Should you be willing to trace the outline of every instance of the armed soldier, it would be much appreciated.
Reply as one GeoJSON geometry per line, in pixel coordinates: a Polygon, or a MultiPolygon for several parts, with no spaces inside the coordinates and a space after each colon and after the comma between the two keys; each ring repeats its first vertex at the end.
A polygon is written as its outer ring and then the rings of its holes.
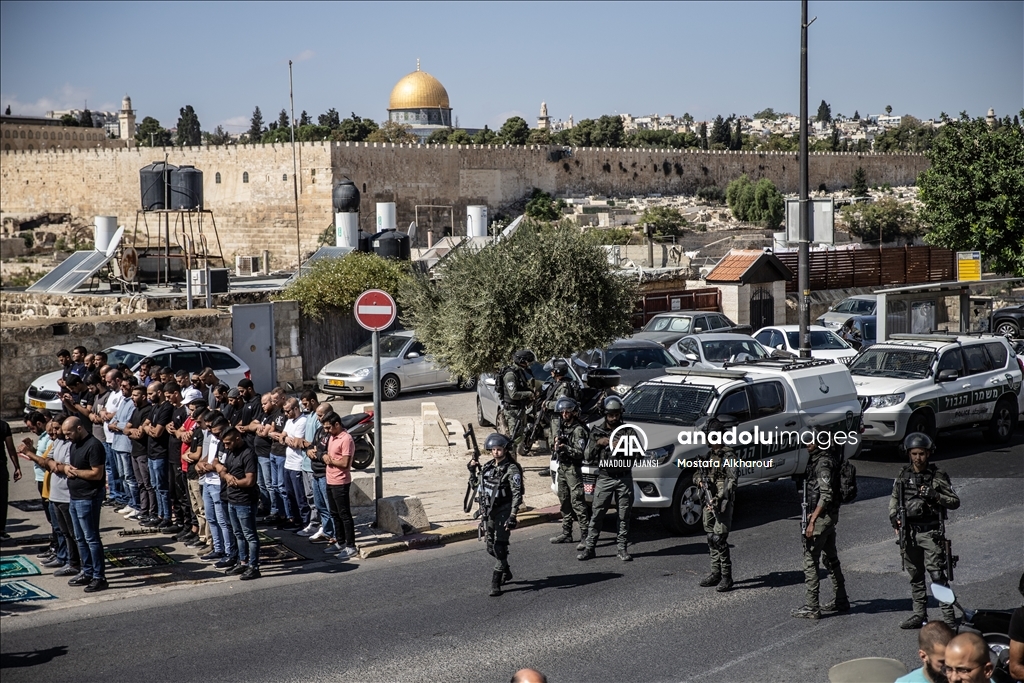
{"type": "Polygon", "coordinates": [[[492,576],[490,596],[501,596],[501,585],[513,579],[508,562],[510,532],[517,526],[517,514],[523,502],[523,473],[521,467],[508,456],[510,441],[503,435],[495,433],[490,435],[485,442],[485,450],[489,450],[493,458],[482,466],[476,459],[470,461],[468,467],[472,475],[479,468],[478,498],[480,507],[477,513],[480,517],[488,554],[497,559],[492,576]]]}
{"type": "MultiPolygon", "coordinates": [[[[928,435],[918,432],[906,436],[901,449],[908,455],[910,463],[904,466],[895,481],[889,504],[889,517],[899,539],[904,568],[910,575],[914,613],[899,625],[904,629],[917,629],[927,622],[927,595],[924,576],[926,568],[933,582],[947,586],[951,569],[948,563],[953,561],[944,533],[944,521],[948,510],[956,510],[960,505],[960,500],[954,492],[947,474],[928,462],[936,447],[928,435]]],[[[952,605],[940,602],[943,619],[951,628],[955,628],[955,615],[952,605]]]]}
{"type": "Polygon", "coordinates": [[[707,535],[711,565],[711,572],[698,583],[703,587],[717,586],[717,592],[726,592],[733,586],[731,557],[727,539],[731,529],[735,493],[738,478],[735,466],[725,466],[725,459],[735,459],[736,455],[728,445],[720,443],[722,433],[737,424],[736,419],[727,414],[709,420],[705,428],[710,447],[705,459],[716,466],[698,468],[693,477],[694,483],[700,488],[704,498],[703,525],[707,535]],[[710,444],[712,434],[718,434],[718,444],[710,444]]]}
{"type": "Polygon", "coordinates": [[[548,441],[549,447],[553,447],[554,441],[559,432],[560,416],[557,410],[557,403],[560,398],[567,397],[579,401],[579,388],[569,374],[569,365],[564,359],[555,359],[552,364],[552,380],[548,386],[543,405],[544,410],[549,422],[548,435],[548,441]]]}
{"type": "Polygon", "coordinates": [[[839,521],[840,497],[839,480],[842,455],[837,444],[833,443],[828,433],[815,431],[813,440],[807,447],[809,459],[803,480],[804,512],[807,516],[802,525],[806,595],[804,606],[791,611],[791,616],[798,618],[819,619],[822,611],[833,612],[849,612],[850,606],[836,545],[836,527],[839,521]],[[826,568],[833,584],[835,596],[833,601],[825,605],[819,606],[819,560],[826,568]],[[829,448],[823,448],[818,440],[828,438],[829,448]]]}
{"type": "Polygon", "coordinates": [[[550,539],[552,543],[571,543],[573,539],[573,521],[578,522],[581,532],[581,539],[578,549],[584,550],[589,522],[589,516],[585,499],[581,466],[583,462],[589,436],[588,430],[580,421],[578,416],[579,405],[573,398],[563,397],[557,401],[556,410],[560,415],[559,429],[552,447],[558,462],[557,478],[558,486],[557,493],[560,503],[562,518],[562,532],[557,536],[550,539]]]}
{"type": "Polygon", "coordinates": [[[514,457],[523,443],[526,426],[527,411],[531,406],[537,392],[542,387],[542,383],[532,377],[531,366],[536,360],[535,355],[530,350],[519,350],[514,353],[512,358],[513,364],[504,369],[500,378],[499,396],[505,424],[506,434],[511,441],[510,454],[514,457]]]}
{"type": "Polygon", "coordinates": [[[615,445],[610,442],[611,433],[622,424],[623,403],[618,396],[608,396],[603,402],[605,420],[592,428],[585,454],[586,461],[599,463],[598,475],[594,490],[592,512],[589,530],[585,538],[585,549],[577,556],[580,561],[595,557],[595,548],[606,511],[615,496],[619,521],[617,540],[617,557],[623,561],[631,561],[632,557],[628,552],[628,539],[630,514],[634,496],[632,472],[633,461],[625,456],[614,455],[615,445]]]}

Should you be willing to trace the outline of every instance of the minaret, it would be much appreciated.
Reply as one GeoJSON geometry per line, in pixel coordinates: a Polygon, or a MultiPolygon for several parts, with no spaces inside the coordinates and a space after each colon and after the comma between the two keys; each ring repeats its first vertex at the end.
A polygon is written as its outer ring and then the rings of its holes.
{"type": "Polygon", "coordinates": [[[990,128],[995,128],[997,120],[995,115],[994,108],[990,108],[987,113],[986,122],[990,128]]]}
{"type": "Polygon", "coordinates": [[[133,141],[136,131],[135,125],[136,117],[131,102],[130,98],[127,94],[122,101],[122,107],[119,113],[119,117],[120,140],[133,141]]]}
{"type": "Polygon", "coordinates": [[[550,130],[550,116],[549,118],[546,102],[542,102],[540,110],[540,115],[538,116],[536,129],[540,130],[550,130]]]}

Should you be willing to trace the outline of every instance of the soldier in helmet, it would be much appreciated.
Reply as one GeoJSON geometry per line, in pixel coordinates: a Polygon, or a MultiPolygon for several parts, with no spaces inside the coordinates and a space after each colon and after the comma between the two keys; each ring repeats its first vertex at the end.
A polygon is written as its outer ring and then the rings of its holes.
{"type": "Polygon", "coordinates": [[[493,433],[485,440],[485,450],[490,451],[493,459],[482,465],[476,460],[471,460],[468,465],[469,471],[474,472],[479,468],[478,496],[480,503],[479,512],[487,550],[496,560],[492,576],[490,596],[501,596],[501,585],[513,579],[508,562],[510,532],[517,526],[517,514],[523,502],[523,473],[521,467],[509,457],[510,440],[504,435],[493,433]]]}
{"type": "Polygon", "coordinates": [[[511,441],[510,454],[514,457],[523,442],[527,409],[531,406],[536,393],[543,385],[532,377],[531,366],[536,360],[535,355],[530,350],[519,350],[514,353],[512,358],[513,364],[505,369],[500,379],[501,383],[502,414],[505,422],[506,434],[511,441]]]}
{"type": "Polygon", "coordinates": [[[634,496],[632,470],[634,463],[628,456],[615,453],[615,445],[610,440],[612,432],[622,424],[623,402],[617,395],[605,397],[603,404],[605,420],[592,428],[586,451],[586,462],[597,462],[599,467],[594,490],[592,513],[589,530],[585,538],[585,548],[577,557],[580,561],[593,558],[603,518],[614,497],[616,501],[619,523],[617,539],[617,557],[623,561],[632,561],[628,549],[629,519],[634,496]]]}
{"type": "MultiPolygon", "coordinates": [[[[948,474],[928,462],[935,451],[935,443],[926,433],[914,432],[904,439],[901,449],[909,458],[909,464],[903,467],[896,479],[889,505],[889,518],[897,534],[904,533],[903,566],[910,575],[914,613],[899,626],[904,629],[918,629],[927,621],[925,575],[926,568],[932,581],[947,586],[946,566],[947,561],[943,531],[946,512],[960,507],[960,500],[953,490],[948,474]],[[901,507],[905,512],[907,528],[901,530],[899,520],[901,507]]],[[[943,619],[950,627],[955,627],[955,615],[952,605],[940,602],[943,619]]]]}
{"type": "Polygon", "coordinates": [[[709,450],[702,462],[712,463],[710,467],[700,467],[694,473],[692,482],[700,488],[704,501],[704,506],[702,519],[708,542],[711,565],[711,572],[698,583],[703,587],[717,586],[717,592],[726,592],[733,587],[731,555],[727,539],[732,526],[734,496],[737,485],[737,469],[733,466],[726,466],[725,460],[737,457],[730,446],[721,443],[723,433],[736,425],[738,421],[730,415],[722,415],[707,421],[705,432],[708,438],[709,450]]]}
{"type": "Polygon", "coordinates": [[[573,539],[573,521],[578,522],[581,532],[581,540],[578,547],[582,550],[586,539],[589,520],[582,479],[582,465],[589,436],[588,429],[578,420],[579,406],[575,399],[563,397],[556,402],[556,411],[560,416],[559,430],[553,442],[552,450],[558,462],[557,477],[557,494],[560,502],[562,518],[562,530],[560,534],[550,539],[552,543],[571,543],[573,539]]]}
{"type": "Polygon", "coordinates": [[[545,413],[549,416],[548,443],[551,447],[559,431],[560,415],[556,409],[557,401],[563,397],[568,397],[578,401],[578,387],[569,374],[569,367],[565,359],[554,359],[552,366],[552,380],[548,386],[543,406],[545,413]]]}

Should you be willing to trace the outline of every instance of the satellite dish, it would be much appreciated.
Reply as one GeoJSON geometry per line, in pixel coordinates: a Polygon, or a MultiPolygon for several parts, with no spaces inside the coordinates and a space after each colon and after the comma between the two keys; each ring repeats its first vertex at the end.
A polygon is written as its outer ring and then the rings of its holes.
{"type": "Polygon", "coordinates": [[[134,281],[138,274],[139,259],[137,251],[132,247],[129,246],[124,249],[119,262],[119,266],[121,271],[122,277],[125,281],[134,281]]]}
{"type": "Polygon", "coordinates": [[[410,222],[407,233],[411,245],[415,240],[417,228],[417,224],[414,222],[410,222]]]}
{"type": "Polygon", "coordinates": [[[125,226],[122,225],[117,228],[109,243],[105,253],[108,259],[113,257],[119,246],[125,230],[125,226]]]}

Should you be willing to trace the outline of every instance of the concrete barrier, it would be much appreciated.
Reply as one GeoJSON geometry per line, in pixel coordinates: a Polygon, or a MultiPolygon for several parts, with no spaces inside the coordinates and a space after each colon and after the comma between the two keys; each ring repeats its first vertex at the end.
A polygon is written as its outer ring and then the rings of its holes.
{"type": "Polygon", "coordinates": [[[421,417],[423,433],[423,445],[427,446],[448,447],[450,444],[448,427],[434,402],[421,402],[421,417]]]}
{"type": "Polygon", "coordinates": [[[375,480],[374,475],[368,474],[353,474],[349,494],[350,506],[355,507],[364,507],[373,505],[375,490],[375,480]]]}
{"type": "Polygon", "coordinates": [[[400,536],[428,530],[431,526],[419,498],[399,496],[384,497],[378,501],[377,514],[377,528],[400,536]]]}

